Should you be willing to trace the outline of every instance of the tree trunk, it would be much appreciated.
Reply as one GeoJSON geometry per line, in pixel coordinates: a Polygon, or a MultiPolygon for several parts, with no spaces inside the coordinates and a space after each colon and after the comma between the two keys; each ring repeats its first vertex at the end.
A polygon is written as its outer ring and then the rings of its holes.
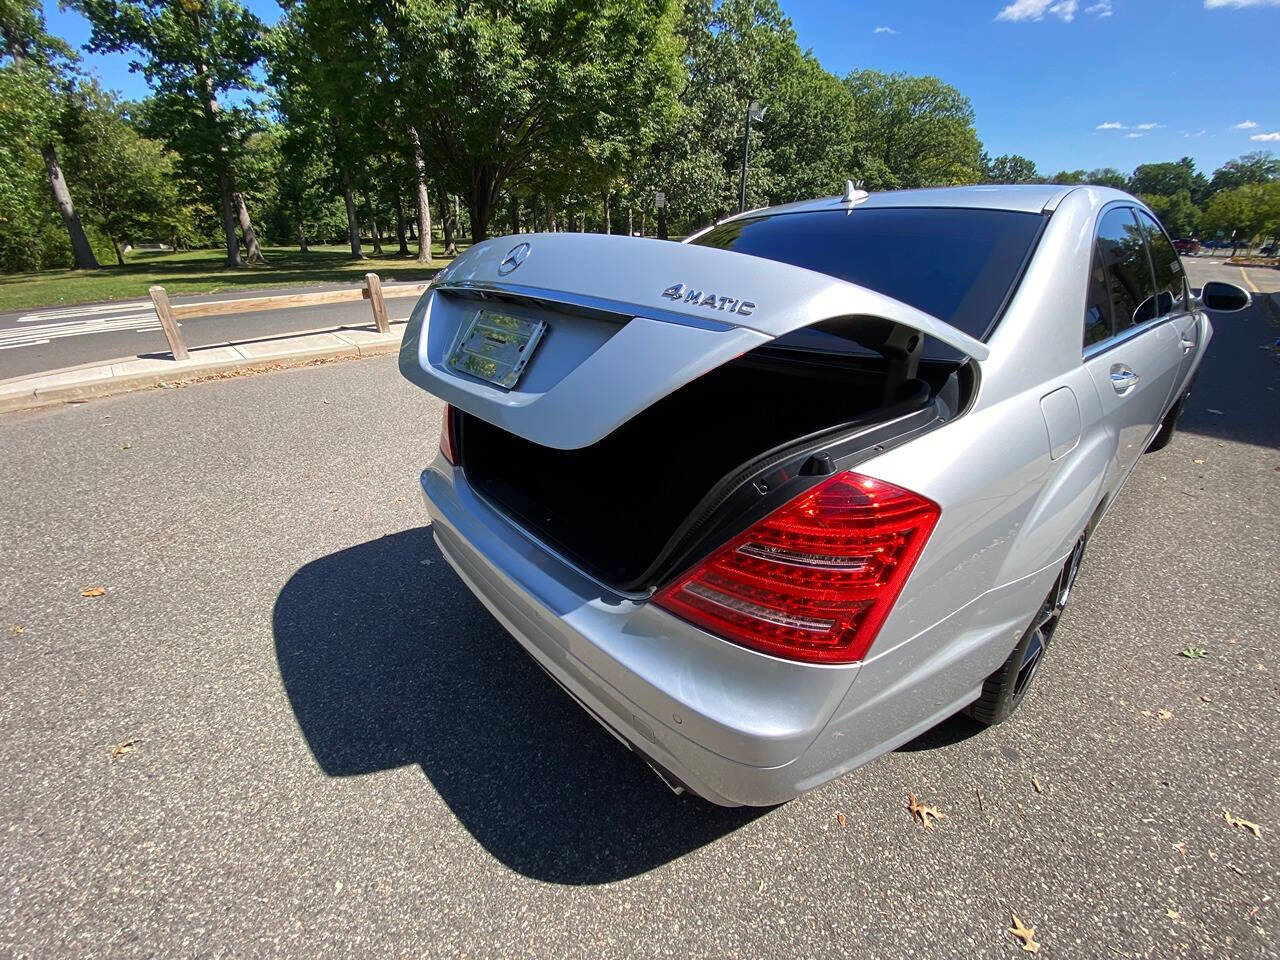
{"type": "MultiPolygon", "coordinates": [[[[454,194],[452,198],[454,214],[454,224],[455,240],[461,237],[463,233],[461,219],[461,204],[458,195],[454,194]]],[[[492,208],[489,207],[491,217],[492,208]]],[[[488,221],[486,218],[486,225],[488,221]]]]}
{"type": "Polygon", "coordinates": [[[444,246],[444,256],[452,258],[458,255],[456,240],[457,217],[456,208],[451,202],[448,194],[440,193],[438,199],[442,213],[440,222],[442,230],[442,238],[444,246]]]}
{"type": "Polygon", "coordinates": [[[344,201],[347,215],[349,243],[352,257],[361,260],[365,259],[362,249],[356,208],[353,198],[349,171],[344,166],[342,170],[342,180],[344,201]]]}
{"type": "Polygon", "coordinates": [[[406,234],[406,225],[402,197],[398,186],[395,193],[395,206],[396,230],[398,245],[398,255],[404,257],[409,256],[406,234]]]}
{"type": "Polygon", "coordinates": [[[242,194],[234,191],[232,197],[235,210],[245,242],[247,263],[262,263],[264,259],[242,194]]]}
{"type": "Polygon", "coordinates": [[[521,233],[520,213],[520,202],[518,197],[513,192],[509,198],[509,210],[511,225],[511,230],[513,234],[517,234],[521,233]]]}
{"type": "Polygon", "coordinates": [[[123,267],[125,266],[125,260],[121,246],[118,240],[113,236],[109,238],[113,246],[117,260],[118,266],[123,267]]]}
{"type": "Polygon", "coordinates": [[[369,211],[370,232],[373,246],[374,255],[379,257],[383,256],[384,252],[382,247],[379,228],[376,217],[376,213],[370,197],[368,189],[364,188],[362,193],[365,204],[369,211]]]}
{"type": "Polygon", "coordinates": [[[431,245],[432,239],[429,196],[426,180],[426,171],[424,157],[419,136],[415,127],[409,126],[409,132],[414,154],[414,163],[416,174],[417,226],[419,251],[417,258],[419,262],[429,262],[431,258],[431,245]]]}
{"type": "Polygon", "coordinates": [[[298,240],[301,254],[305,254],[309,252],[308,243],[305,228],[305,223],[300,219],[296,223],[298,240]]]}
{"type": "Polygon", "coordinates": [[[55,146],[51,143],[47,143],[41,148],[53,196],[69,235],[76,269],[98,269],[99,265],[85,234],[58,160],[55,146]]]}
{"type": "Polygon", "coordinates": [[[217,116],[219,108],[207,67],[204,63],[199,63],[196,68],[201,94],[201,99],[207,133],[217,144],[215,161],[223,219],[223,224],[227,254],[227,266],[236,268],[244,266],[236,234],[236,211],[232,196],[233,189],[226,146],[222,139],[217,116]]]}
{"type": "Polygon", "coordinates": [[[554,201],[549,195],[546,199],[546,228],[548,232],[556,232],[555,208],[554,201]]]}
{"type": "Polygon", "coordinates": [[[628,236],[634,236],[634,210],[632,206],[628,205],[627,210],[627,228],[628,236]]]}
{"type": "Polygon", "coordinates": [[[610,197],[610,192],[607,188],[603,193],[602,199],[603,205],[603,232],[607,235],[611,234],[611,220],[610,197]]]}

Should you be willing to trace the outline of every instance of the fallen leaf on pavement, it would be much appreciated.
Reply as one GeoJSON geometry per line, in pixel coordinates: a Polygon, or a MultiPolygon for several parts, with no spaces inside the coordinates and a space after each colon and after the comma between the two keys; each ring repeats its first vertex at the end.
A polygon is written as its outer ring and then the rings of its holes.
{"type": "Polygon", "coordinates": [[[131,738],[115,745],[111,750],[111,756],[114,758],[133,752],[141,742],[141,738],[131,738]]]}
{"type": "Polygon", "coordinates": [[[1207,703],[1213,703],[1212,699],[1206,695],[1201,695],[1199,698],[1202,702],[1207,703]]]}
{"type": "Polygon", "coordinates": [[[838,824],[841,828],[847,828],[848,823],[847,818],[843,813],[837,813],[836,820],[838,824]]]}
{"type": "Polygon", "coordinates": [[[1204,464],[1206,460],[1197,458],[1192,461],[1196,464],[1204,464]]]}
{"type": "Polygon", "coordinates": [[[1044,790],[1043,786],[1034,775],[1031,779],[1032,786],[1037,794],[1043,794],[1044,790]]]}
{"type": "Polygon", "coordinates": [[[1023,951],[1035,953],[1040,949],[1040,944],[1034,940],[1035,927],[1025,927],[1016,913],[1011,913],[1013,926],[1007,928],[1007,932],[1020,941],[1023,951]]]}
{"type": "Polygon", "coordinates": [[[1261,834],[1261,828],[1258,824],[1237,816],[1233,816],[1229,811],[1224,808],[1223,811],[1224,818],[1229,825],[1245,829],[1251,832],[1255,837],[1260,838],[1261,834]]]}
{"type": "Polygon", "coordinates": [[[23,633],[24,629],[22,625],[18,624],[13,627],[12,631],[13,635],[19,635],[23,633]]]}
{"type": "Polygon", "coordinates": [[[104,586],[92,586],[82,590],[81,595],[83,597],[90,598],[101,597],[107,592],[104,586]]]}
{"type": "Polygon", "coordinates": [[[912,817],[927,830],[932,830],[931,818],[935,820],[945,819],[946,815],[937,808],[919,803],[915,795],[911,794],[908,798],[908,810],[912,817]]]}
{"type": "Polygon", "coordinates": [[[1170,919],[1175,921],[1175,922],[1181,919],[1180,913],[1176,910],[1170,908],[1166,910],[1166,916],[1170,919]]]}
{"type": "Polygon", "coordinates": [[[1163,721],[1171,719],[1173,716],[1173,712],[1166,709],[1160,709],[1157,713],[1157,718],[1163,721]]]}
{"type": "Polygon", "coordinates": [[[1207,654],[1206,648],[1190,645],[1180,652],[1181,656],[1192,659],[1204,658],[1207,654]]]}

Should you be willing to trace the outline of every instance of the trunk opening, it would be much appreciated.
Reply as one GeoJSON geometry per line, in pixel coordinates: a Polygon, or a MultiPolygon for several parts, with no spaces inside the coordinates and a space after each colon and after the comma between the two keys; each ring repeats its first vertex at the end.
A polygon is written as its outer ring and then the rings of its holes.
{"type": "Polygon", "coordinates": [[[678,540],[686,544],[690,521],[709,508],[705,498],[758,461],[762,468],[780,448],[812,437],[818,446],[845,433],[931,408],[938,393],[953,377],[961,362],[920,360],[917,346],[910,377],[903,377],[902,365],[878,356],[793,349],[775,343],[757,348],[699,377],[647,408],[593,445],[565,450],[539,445],[458,410],[459,458],[470,486],[527,530],[600,581],[621,590],[645,589],[658,563],[666,560],[678,540]]]}

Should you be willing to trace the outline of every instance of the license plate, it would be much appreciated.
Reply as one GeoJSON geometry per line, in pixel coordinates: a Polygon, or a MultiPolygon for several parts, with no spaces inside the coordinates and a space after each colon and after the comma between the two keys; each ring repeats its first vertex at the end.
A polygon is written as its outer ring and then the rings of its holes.
{"type": "Polygon", "coordinates": [[[463,327],[447,360],[447,365],[451,368],[508,389],[516,385],[547,327],[546,321],[536,321],[480,309],[463,327]]]}

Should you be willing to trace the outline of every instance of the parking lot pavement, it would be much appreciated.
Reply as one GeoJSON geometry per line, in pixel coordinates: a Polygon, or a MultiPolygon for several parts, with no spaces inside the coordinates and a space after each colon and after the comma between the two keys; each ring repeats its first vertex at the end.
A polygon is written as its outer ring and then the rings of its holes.
{"type": "Polygon", "coordinates": [[[0,955],[17,957],[275,955],[614,957],[1021,957],[1007,929],[1015,912],[1050,957],[1276,957],[1280,757],[1276,641],[1280,587],[1280,428],[1273,324],[1255,312],[1222,320],[1183,430],[1166,451],[1146,457],[1091,546],[1074,598],[1031,699],[1011,722],[985,731],[955,718],[915,742],[789,804],[770,810],[724,810],[673,795],[560,691],[467,593],[433,545],[417,491],[417,473],[437,445],[438,404],[402,381],[385,357],[130,395],[0,418],[2,696],[0,707],[0,955]],[[930,832],[907,815],[909,793],[947,814],[930,832]],[[1226,822],[1224,811],[1260,825],[1260,836],[1226,822]]]}

